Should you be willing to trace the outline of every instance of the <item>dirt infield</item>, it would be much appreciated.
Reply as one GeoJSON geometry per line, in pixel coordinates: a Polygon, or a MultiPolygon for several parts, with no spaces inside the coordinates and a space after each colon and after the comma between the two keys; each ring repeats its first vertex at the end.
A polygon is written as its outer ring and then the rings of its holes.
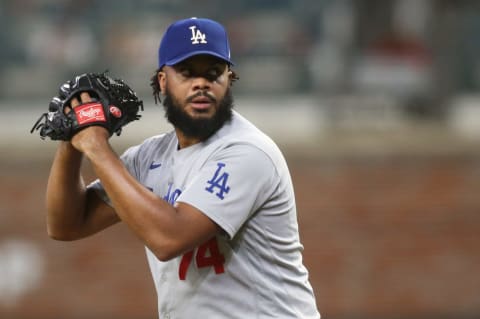
{"type": "MultiPolygon", "coordinates": [[[[288,157],[295,186],[301,237],[305,247],[305,263],[308,267],[320,309],[325,318],[424,318],[437,316],[474,317],[480,313],[480,254],[478,250],[480,222],[480,158],[459,156],[311,158],[288,157]]],[[[49,166],[48,158],[39,162],[25,159],[1,162],[0,241],[0,318],[156,318],[155,294],[142,245],[124,225],[117,225],[108,231],[78,242],[56,242],[46,237],[44,215],[44,194],[49,166]]]]}

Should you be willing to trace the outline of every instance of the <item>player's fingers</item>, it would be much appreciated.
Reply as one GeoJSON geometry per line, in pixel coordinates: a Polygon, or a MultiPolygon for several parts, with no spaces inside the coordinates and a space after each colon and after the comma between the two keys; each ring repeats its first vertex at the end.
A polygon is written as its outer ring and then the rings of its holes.
{"type": "Polygon", "coordinates": [[[79,100],[75,97],[74,97],[71,99],[70,106],[73,108],[79,105],[80,105],[80,104],[79,100]]]}
{"type": "Polygon", "coordinates": [[[92,99],[89,93],[87,92],[82,92],[80,95],[81,104],[82,103],[87,103],[92,101],[92,99]]]}
{"type": "Polygon", "coordinates": [[[79,100],[75,97],[71,99],[70,104],[65,106],[64,113],[67,114],[74,108],[80,104],[79,100]]]}

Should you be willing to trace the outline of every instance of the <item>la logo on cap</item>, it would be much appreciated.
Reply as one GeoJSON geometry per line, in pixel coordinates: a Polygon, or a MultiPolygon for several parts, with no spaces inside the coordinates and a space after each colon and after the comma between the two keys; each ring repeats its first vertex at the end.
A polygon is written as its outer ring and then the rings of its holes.
{"type": "Polygon", "coordinates": [[[206,34],[201,32],[199,29],[196,29],[196,26],[192,26],[188,28],[191,30],[192,36],[190,40],[192,41],[192,44],[198,44],[200,43],[205,44],[207,43],[206,38],[206,34]]]}
{"type": "Polygon", "coordinates": [[[161,69],[164,65],[172,66],[182,61],[195,55],[204,54],[213,56],[223,60],[232,66],[233,64],[230,58],[230,46],[225,28],[219,22],[204,18],[199,19],[193,18],[177,20],[169,26],[165,32],[160,43],[158,54],[158,65],[161,69]]]}

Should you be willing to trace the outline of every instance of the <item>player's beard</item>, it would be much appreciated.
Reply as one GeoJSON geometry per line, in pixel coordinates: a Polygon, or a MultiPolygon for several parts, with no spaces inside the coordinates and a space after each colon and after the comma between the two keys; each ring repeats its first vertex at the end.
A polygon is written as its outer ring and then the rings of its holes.
{"type": "Polygon", "coordinates": [[[231,120],[233,107],[233,96],[230,88],[228,88],[225,95],[219,103],[216,111],[212,117],[208,118],[193,118],[186,112],[184,110],[181,103],[173,96],[167,88],[163,103],[166,113],[165,115],[168,121],[178,129],[186,136],[192,138],[197,138],[203,141],[207,139],[219,130],[223,125],[231,120]]]}

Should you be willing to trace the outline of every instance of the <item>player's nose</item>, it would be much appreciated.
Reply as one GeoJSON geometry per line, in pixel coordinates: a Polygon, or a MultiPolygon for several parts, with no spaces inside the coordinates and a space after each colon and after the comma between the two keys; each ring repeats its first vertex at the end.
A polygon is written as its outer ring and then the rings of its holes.
{"type": "Polygon", "coordinates": [[[197,76],[193,78],[193,84],[192,82],[193,90],[195,91],[199,90],[206,91],[204,90],[209,90],[211,86],[211,82],[205,77],[201,76],[197,76]]]}

